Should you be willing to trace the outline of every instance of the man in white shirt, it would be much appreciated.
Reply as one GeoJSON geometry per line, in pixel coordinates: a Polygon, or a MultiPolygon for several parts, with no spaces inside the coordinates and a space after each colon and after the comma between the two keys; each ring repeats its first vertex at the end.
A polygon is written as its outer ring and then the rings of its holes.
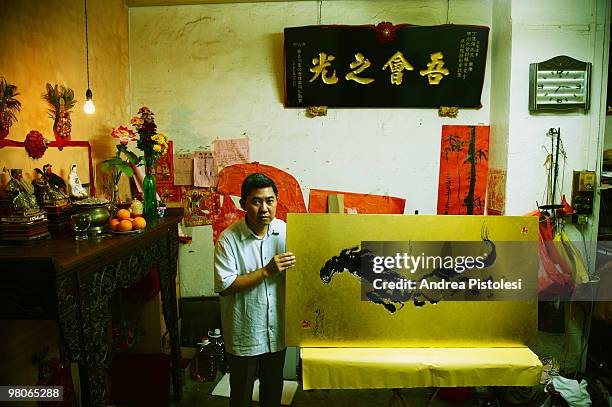
{"type": "Polygon", "coordinates": [[[260,381],[260,406],[265,407],[280,406],[283,383],[282,374],[286,349],[284,342],[284,320],[285,276],[283,272],[295,265],[295,256],[289,252],[285,252],[286,224],[275,217],[278,194],[278,189],[272,180],[263,174],[255,173],[246,177],[242,184],[240,204],[246,212],[245,217],[228,227],[221,235],[216,245],[214,269],[215,279],[215,289],[220,295],[222,325],[230,370],[230,407],[245,407],[250,405],[256,372],[260,381]]]}

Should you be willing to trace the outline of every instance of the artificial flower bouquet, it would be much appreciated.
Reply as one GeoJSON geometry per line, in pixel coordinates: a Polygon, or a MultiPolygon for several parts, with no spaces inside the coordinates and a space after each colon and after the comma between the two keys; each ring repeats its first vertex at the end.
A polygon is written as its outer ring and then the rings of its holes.
{"type": "Polygon", "coordinates": [[[162,133],[158,133],[153,113],[148,107],[144,106],[138,110],[138,114],[131,119],[131,123],[135,128],[138,134],[137,142],[137,146],[144,154],[145,165],[150,169],[160,157],[166,154],[168,147],[168,139],[166,135],[162,133]]]}

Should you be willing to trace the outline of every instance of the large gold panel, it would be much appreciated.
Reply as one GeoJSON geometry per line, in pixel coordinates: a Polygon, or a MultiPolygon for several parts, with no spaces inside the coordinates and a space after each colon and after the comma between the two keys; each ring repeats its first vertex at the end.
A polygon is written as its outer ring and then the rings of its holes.
{"type": "Polygon", "coordinates": [[[537,281],[538,264],[537,241],[537,217],[432,216],[426,215],[356,215],[334,214],[288,214],[287,250],[296,254],[297,266],[286,272],[286,342],[288,346],[317,347],[519,347],[533,343],[537,330],[537,309],[535,299],[527,301],[443,301],[418,307],[409,301],[392,313],[380,304],[361,300],[361,283],[358,277],[348,272],[336,273],[328,284],[324,284],[320,276],[320,271],[327,261],[345,249],[361,245],[362,241],[426,242],[451,241],[482,242],[484,230],[488,239],[498,245],[496,263],[489,270],[497,281],[501,276],[512,280],[521,277],[533,284],[537,281]],[[503,242],[522,242],[520,250],[502,250],[503,242]]]}

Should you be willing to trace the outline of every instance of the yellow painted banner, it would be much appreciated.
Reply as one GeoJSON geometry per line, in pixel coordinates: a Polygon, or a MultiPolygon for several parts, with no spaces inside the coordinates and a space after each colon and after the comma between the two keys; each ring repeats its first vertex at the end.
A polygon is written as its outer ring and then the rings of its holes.
{"type": "MultiPolygon", "coordinates": [[[[398,252],[408,247],[416,254],[427,245],[422,242],[439,242],[440,253],[445,253],[445,242],[454,242],[450,254],[455,253],[460,242],[481,242],[486,261],[493,263],[484,269],[457,274],[454,279],[484,279],[488,277],[495,281],[516,281],[522,278],[524,285],[533,290],[538,281],[537,217],[393,215],[288,214],[287,249],[296,255],[297,261],[296,267],[286,272],[286,343],[290,346],[313,347],[378,347],[383,348],[406,347],[523,347],[533,342],[537,332],[537,309],[535,300],[499,301],[504,298],[514,298],[514,290],[496,291],[495,301],[485,297],[477,301],[460,301],[444,299],[434,304],[426,301],[418,305],[410,298],[402,302],[380,297],[380,292],[371,292],[363,285],[364,275],[359,273],[361,242],[379,242],[385,253],[398,252]],[[521,242],[519,247],[508,248],[508,242],[521,242]],[[329,264],[337,267],[330,272],[329,264]],[[492,256],[492,247],[497,249],[492,256]]],[[[395,276],[401,275],[409,279],[415,276],[405,270],[394,270],[395,276]]],[[[432,272],[431,267],[423,272],[432,272]]]]}

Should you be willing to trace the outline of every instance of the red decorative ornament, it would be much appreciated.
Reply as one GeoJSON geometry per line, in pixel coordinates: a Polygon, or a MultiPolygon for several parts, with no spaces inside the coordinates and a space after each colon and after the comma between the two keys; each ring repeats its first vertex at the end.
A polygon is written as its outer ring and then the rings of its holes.
{"type": "Polygon", "coordinates": [[[0,111],[0,140],[1,140],[7,137],[9,133],[9,130],[12,124],[12,119],[10,115],[10,112],[6,111],[0,111]]]}
{"type": "Polygon", "coordinates": [[[378,42],[382,43],[386,43],[390,42],[394,40],[399,26],[396,26],[389,22],[381,22],[375,26],[376,35],[378,42]]]}
{"type": "Polygon", "coordinates": [[[29,156],[35,159],[38,159],[42,157],[48,147],[49,141],[39,132],[35,130],[31,130],[27,135],[24,144],[26,150],[29,156]]]}
{"type": "Polygon", "coordinates": [[[58,114],[54,124],[54,132],[56,139],[61,140],[70,140],[71,132],[71,125],[70,112],[63,111],[58,114]]]}
{"type": "Polygon", "coordinates": [[[64,141],[70,140],[71,126],[70,112],[77,102],[74,98],[74,91],[66,86],[57,84],[53,86],[49,83],[46,84],[47,93],[43,94],[43,99],[47,101],[50,107],[48,111],[49,115],[54,121],[53,129],[55,138],[60,146],[64,144],[64,141]]]}

